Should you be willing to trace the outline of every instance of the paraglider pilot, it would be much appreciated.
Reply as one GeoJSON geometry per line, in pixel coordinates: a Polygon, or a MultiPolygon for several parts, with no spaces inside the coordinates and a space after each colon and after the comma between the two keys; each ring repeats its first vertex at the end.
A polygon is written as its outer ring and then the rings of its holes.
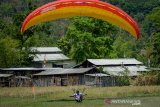
{"type": "Polygon", "coordinates": [[[81,94],[78,89],[75,94],[74,92],[74,95],[73,95],[76,101],[78,102],[82,102],[83,98],[82,92],[81,94]]]}

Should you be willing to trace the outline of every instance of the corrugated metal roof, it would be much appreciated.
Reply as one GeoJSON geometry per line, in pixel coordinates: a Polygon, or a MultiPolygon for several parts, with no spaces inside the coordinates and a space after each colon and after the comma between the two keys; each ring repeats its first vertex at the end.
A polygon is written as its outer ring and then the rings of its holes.
{"type": "Polygon", "coordinates": [[[58,52],[63,52],[57,47],[31,47],[31,51],[38,52],[36,51],[41,52],[55,52],[53,53],[58,52]]]}
{"type": "MultiPolygon", "coordinates": [[[[140,73],[136,71],[128,71],[130,72],[126,75],[131,76],[136,76],[140,75],[140,73]]],[[[117,76],[124,76],[124,73],[123,75],[124,72],[114,72],[116,73],[111,74],[113,73],[110,74],[117,76]]]]}
{"type": "Polygon", "coordinates": [[[103,70],[106,71],[123,71],[127,69],[130,71],[149,71],[146,66],[123,66],[125,67],[117,66],[114,66],[110,67],[104,67],[103,70]]]}
{"type": "Polygon", "coordinates": [[[0,77],[9,77],[13,75],[14,74],[0,74],[0,77]]]}
{"type": "Polygon", "coordinates": [[[61,68],[1,68],[2,71],[40,71],[51,70],[54,69],[52,70],[59,69],[63,69],[61,68]]]}
{"type": "Polygon", "coordinates": [[[24,76],[17,76],[14,78],[21,79],[32,79],[30,77],[24,76]]]}
{"type": "Polygon", "coordinates": [[[131,76],[135,76],[140,74],[137,72],[142,71],[150,71],[146,68],[148,67],[142,66],[124,66],[126,67],[116,66],[117,67],[113,66],[111,67],[105,67],[104,66],[103,71],[105,71],[111,75],[114,75],[119,76],[117,75],[121,76],[121,72],[125,71],[127,68],[129,70],[129,74],[127,75],[131,76]]]}
{"type": "MultiPolygon", "coordinates": [[[[124,71],[108,71],[106,72],[110,75],[117,76],[125,76],[123,75],[124,71]]],[[[128,71],[130,72],[126,75],[131,76],[136,76],[141,75],[136,71],[128,71]]]]}
{"type": "Polygon", "coordinates": [[[34,61],[45,61],[43,60],[50,61],[58,61],[69,60],[69,58],[63,54],[36,54],[35,58],[34,56],[34,61]]]}
{"type": "Polygon", "coordinates": [[[143,64],[143,63],[133,58],[127,59],[125,58],[121,59],[123,58],[119,59],[87,59],[88,61],[95,65],[121,65],[121,64],[125,65],[128,64],[126,65],[131,64],[137,64],[135,65],[143,64]]]}
{"type": "Polygon", "coordinates": [[[101,73],[97,73],[93,74],[84,74],[88,76],[99,77],[104,77],[109,76],[109,75],[101,73]]]}
{"type": "Polygon", "coordinates": [[[81,74],[91,70],[92,69],[94,68],[80,68],[70,69],[66,69],[58,68],[60,69],[55,69],[44,71],[40,73],[34,74],[35,75],[57,75],[60,74],[58,75],[65,74],[81,74]]]}
{"type": "Polygon", "coordinates": [[[115,67],[117,66],[113,66],[111,67],[104,67],[103,70],[104,71],[117,72],[124,71],[125,69],[123,67],[119,66],[115,67]]]}
{"type": "Polygon", "coordinates": [[[160,71],[160,68],[146,68],[154,71],[160,71]]]}
{"type": "Polygon", "coordinates": [[[127,66],[126,68],[130,71],[150,71],[149,68],[148,70],[146,66],[127,66]]]}

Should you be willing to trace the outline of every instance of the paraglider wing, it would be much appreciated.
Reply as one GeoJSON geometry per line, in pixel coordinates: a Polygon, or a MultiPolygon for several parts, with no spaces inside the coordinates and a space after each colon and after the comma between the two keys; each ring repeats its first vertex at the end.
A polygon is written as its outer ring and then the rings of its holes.
{"type": "Polygon", "coordinates": [[[61,18],[64,18],[76,16],[87,16],[96,18],[101,19],[110,23],[114,25],[118,26],[127,31],[138,39],[139,37],[139,29],[136,23],[129,15],[119,8],[108,3],[103,2],[96,0],[58,0],[60,1],[55,1],[42,6],[38,8],[29,14],[24,21],[22,26],[21,28],[21,32],[23,32],[32,26],[33,26],[41,22],[44,22],[61,18]]]}

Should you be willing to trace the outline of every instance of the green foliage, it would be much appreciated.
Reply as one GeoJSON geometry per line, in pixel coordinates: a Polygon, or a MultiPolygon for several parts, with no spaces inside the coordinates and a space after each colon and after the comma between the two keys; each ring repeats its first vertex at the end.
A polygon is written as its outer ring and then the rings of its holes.
{"type": "Polygon", "coordinates": [[[58,44],[65,53],[68,51],[68,54],[78,63],[83,61],[87,59],[88,58],[102,58],[109,57],[110,54],[113,49],[112,46],[112,42],[111,37],[108,36],[112,34],[112,33],[116,31],[116,28],[109,24],[101,20],[99,20],[87,17],[76,17],[71,19],[71,23],[67,31],[66,37],[63,38],[59,40],[58,44]]]}
{"type": "Polygon", "coordinates": [[[114,45],[113,43],[115,53],[117,53],[117,57],[122,58],[128,58],[137,57],[137,52],[136,45],[137,41],[136,43],[134,39],[131,38],[133,37],[127,36],[129,35],[123,32],[119,32],[119,37],[118,35],[114,42],[114,45]]]}
{"type": "Polygon", "coordinates": [[[10,3],[6,2],[5,2],[1,4],[0,7],[0,17],[4,16],[2,15],[7,15],[10,10],[11,12],[12,6],[10,3]]]}
{"type": "Polygon", "coordinates": [[[152,61],[156,67],[157,66],[160,67],[160,54],[159,56],[160,52],[160,32],[155,34],[154,33],[153,40],[153,50],[152,55],[154,56],[152,61]]]}
{"type": "Polygon", "coordinates": [[[19,65],[19,61],[20,57],[19,58],[20,54],[20,51],[16,48],[18,48],[18,41],[10,38],[8,37],[4,39],[1,39],[0,42],[0,66],[3,67],[14,67],[18,65],[19,65]]]}
{"type": "Polygon", "coordinates": [[[153,10],[151,13],[147,15],[145,21],[144,21],[146,24],[145,23],[146,27],[143,27],[146,29],[146,33],[148,33],[150,37],[148,43],[150,45],[146,46],[149,47],[151,51],[149,56],[148,56],[151,60],[151,62],[152,66],[156,67],[160,67],[160,59],[159,55],[160,51],[159,52],[160,48],[159,49],[160,45],[160,16],[159,18],[160,14],[160,7],[158,7],[154,9],[153,10]]]}
{"type": "Polygon", "coordinates": [[[71,43],[67,37],[65,36],[63,37],[59,40],[58,40],[57,44],[59,47],[59,48],[63,50],[63,53],[67,55],[68,54],[69,54],[70,49],[71,51],[71,43]]]}
{"type": "MultiPolygon", "coordinates": [[[[129,14],[133,16],[137,15],[138,12],[138,14],[143,13],[144,15],[150,13],[148,12],[152,11],[152,9],[159,6],[160,5],[160,1],[156,0],[146,0],[148,1],[144,0],[106,0],[104,1],[108,1],[108,2],[113,4],[116,5],[121,8],[129,14]]],[[[143,16],[142,18],[144,18],[143,16]]]]}
{"type": "MultiPolygon", "coordinates": [[[[32,58],[29,58],[29,47],[36,46],[59,46],[64,52],[64,53],[77,61],[77,63],[82,61],[88,58],[110,58],[129,57],[133,57],[147,64],[148,57],[149,59],[150,57],[152,66],[158,67],[160,63],[158,53],[159,55],[159,47],[160,17],[159,18],[160,12],[160,1],[156,0],[122,0],[104,0],[119,7],[129,14],[137,21],[141,31],[141,36],[140,40],[136,41],[133,37],[130,37],[128,33],[109,24],[105,22],[91,18],[81,17],[75,17],[70,20],[66,19],[61,19],[44,23],[39,24],[31,28],[21,35],[20,28],[25,17],[32,11],[36,8],[40,6],[54,0],[39,0],[41,1],[33,0],[1,0],[0,7],[0,39],[4,40],[9,38],[17,42],[17,50],[20,50],[20,57],[19,66],[23,66],[29,63],[32,58]],[[24,46],[27,50],[21,50],[24,46]],[[140,53],[144,50],[144,54],[140,53]],[[59,40],[60,36],[62,38],[59,40]]],[[[13,64],[14,67],[17,64],[13,64]]]]}
{"type": "MultiPolygon", "coordinates": [[[[2,51],[0,53],[1,60],[0,67],[16,67],[29,66],[31,63],[33,59],[29,54],[30,54],[30,49],[28,48],[35,46],[56,46],[56,42],[58,38],[58,37],[54,36],[58,34],[63,35],[61,34],[65,32],[57,33],[57,31],[55,35],[55,32],[53,28],[54,27],[56,26],[56,21],[53,27],[50,27],[53,23],[40,24],[35,27],[33,27],[22,34],[20,31],[21,26],[26,16],[27,15],[32,11],[39,6],[41,2],[39,2],[39,3],[33,0],[23,0],[23,2],[21,1],[16,1],[13,3],[12,1],[8,2],[4,1],[0,5],[0,12],[2,17],[0,19],[0,39],[4,40],[2,41],[1,41],[3,45],[0,46],[4,48],[0,48],[2,49],[7,48],[7,49],[6,53],[2,51]],[[10,45],[9,44],[10,42],[5,42],[9,39],[8,38],[10,38],[9,40],[12,42],[13,42],[13,47],[10,45]],[[12,51],[10,52],[8,50],[14,48],[18,51],[14,52],[12,51]],[[12,61],[10,57],[14,57],[12,61]],[[14,44],[16,41],[16,47],[14,44]],[[5,63],[1,63],[4,61],[6,61],[5,63]],[[4,10],[6,11],[1,11],[4,10]],[[10,53],[12,54],[7,54],[10,53]]],[[[58,26],[57,27],[61,26],[61,24],[58,26]]],[[[64,21],[60,22],[63,23],[63,22],[64,21]]]]}
{"type": "MultiPolygon", "coordinates": [[[[159,27],[160,25],[160,19],[159,21],[160,17],[159,18],[160,14],[160,7],[156,7],[158,8],[154,8],[151,14],[150,14],[146,17],[151,21],[152,21],[155,26],[155,27],[159,27]]],[[[158,28],[157,31],[160,31],[160,28],[158,28]]]]}
{"type": "Polygon", "coordinates": [[[146,16],[146,17],[143,23],[143,28],[148,36],[151,36],[155,33],[160,31],[159,25],[160,27],[160,20],[159,22],[160,16],[159,18],[160,12],[160,7],[156,7],[158,8],[154,8],[153,11],[152,11],[147,15],[146,16]]]}
{"type": "Polygon", "coordinates": [[[116,78],[118,78],[117,81],[120,87],[121,86],[126,86],[130,85],[130,83],[129,70],[127,69],[124,70],[126,71],[119,72],[119,74],[120,76],[116,78]]]}
{"type": "Polygon", "coordinates": [[[128,38],[126,34],[120,32],[120,35],[121,37],[118,36],[115,41],[113,47],[114,45],[114,51],[116,52],[116,56],[119,57],[134,57],[139,60],[143,62],[147,65],[147,60],[150,59],[151,59],[151,64],[152,66],[156,66],[154,61],[156,60],[156,59],[153,54],[151,57],[152,51],[156,51],[153,48],[153,42],[154,34],[160,31],[159,22],[160,18],[159,16],[160,10],[159,12],[160,1],[156,0],[147,1],[145,0],[127,0],[129,1],[123,0],[106,0],[109,2],[121,8],[126,12],[130,14],[137,22],[140,28],[141,35],[140,40],[136,41],[131,38],[128,38]],[[140,53],[143,51],[145,51],[144,53],[140,53]]]}
{"type": "Polygon", "coordinates": [[[157,73],[158,71],[157,76],[157,85],[160,85],[160,72],[158,70],[157,73]]]}

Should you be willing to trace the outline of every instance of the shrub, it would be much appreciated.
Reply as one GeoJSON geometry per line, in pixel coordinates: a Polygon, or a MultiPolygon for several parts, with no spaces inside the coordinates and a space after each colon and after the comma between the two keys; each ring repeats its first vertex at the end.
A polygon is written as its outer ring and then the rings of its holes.
{"type": "Polygon", "coordinates": [[[128,69],[124,70],[126,71],[120,72],[120,75],[117,80],[118,80],[119,87],[120,86],[126,86],[130,85],[130,77],[128,76],[129,74],[129,70],[128,69]]]}
{"type": "Polygon", "coordinates": [[[145,75],[141,75],[136,78],[134,82],[134,85],[142,86],[147,85],[156,85],[160,82],[158,82],[159,80],[158,79],[158,75],[153,74],[155,75],[151,74],[143,74],[145,75]]]}

